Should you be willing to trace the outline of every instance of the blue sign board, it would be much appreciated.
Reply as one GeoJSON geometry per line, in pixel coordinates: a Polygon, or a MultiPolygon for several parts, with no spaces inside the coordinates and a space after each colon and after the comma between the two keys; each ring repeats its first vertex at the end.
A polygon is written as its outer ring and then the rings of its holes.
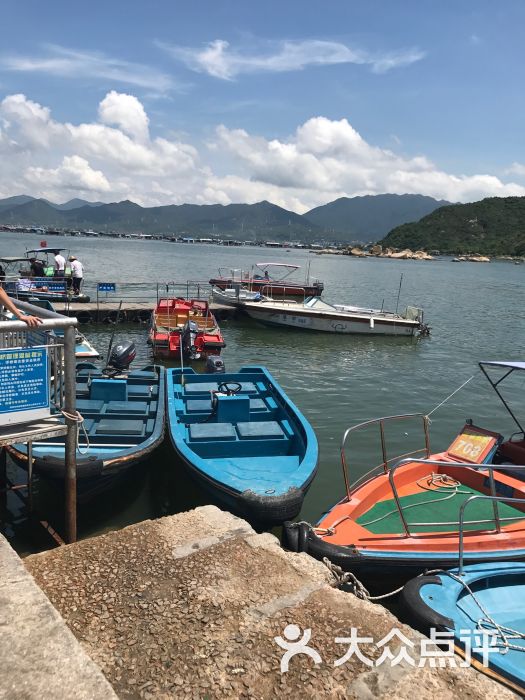
{"type": "Polygon", "coordinates": [[[0,425],[5,425],[11,423],[18,423],[50,415],[48,348],[29,348],[0,349],[0,425]]]}
{"type": "Polygon", "coordinates": [[[116,285],[117,284],[108,282],[104,283],[99,281],[98,286],[98,291],[101,292],[116,292],[116,285]]]}
{"type": "Polygon", "coordinates": [[[44,286],[46,286],[48,290],[48,291],[61,292],[65,292],[66,290],[66,284],[63,282],[50,282],[46,281],[44,286]]]}

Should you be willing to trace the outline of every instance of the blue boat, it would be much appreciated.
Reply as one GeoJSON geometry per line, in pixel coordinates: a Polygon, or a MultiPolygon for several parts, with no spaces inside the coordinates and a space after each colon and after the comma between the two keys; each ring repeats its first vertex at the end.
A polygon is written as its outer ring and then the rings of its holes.
{"type": "Polygon", "coordinates": [[[255,523],[278,524],[299,514],[305,495],[316,473],[318,454],[317,439],[310,425],[267,370],[261,366],[242,367],[238,373],[212,374],[198,374],[191,368],[167,370],[168,419],[170,436],[175,449],[192,475],[222,505],[255,523]]]}
{"type": "MultiPolygon", "coordinates": [[[[107,372],[94,364],[85,362],[77,365],[76,406],[84,420],[79,432],[77,455],[77,487],[79,499],[85,501],[114,485],[131,467],[144,460],[163,441],[165,418],[165,368],[153,365],[111,377],[107,372]]],[[[33,443],[34,470],[45,476],[63,480],[65,473],[65,458],[64,437],[49,439],[33,443]]],[[[17,443],[7,448],[10,454],[22,467],[27,467],[27,444],[17,443]]]]}
{"type": "Polygon", "coordinates": [[[402,604],[412,623],[424,632],[432,628],[438,631],[451,633],[456,651],[467,659],[472,658],[472,665],[510,687],[522,696],[525,692],[525,616],[522,605],[525,595],[525,562],[499,562],[468,565],[463,568],[460,575],[459,569],[443,571],[411,579],[405,586],[402,593],[402,604]]]}

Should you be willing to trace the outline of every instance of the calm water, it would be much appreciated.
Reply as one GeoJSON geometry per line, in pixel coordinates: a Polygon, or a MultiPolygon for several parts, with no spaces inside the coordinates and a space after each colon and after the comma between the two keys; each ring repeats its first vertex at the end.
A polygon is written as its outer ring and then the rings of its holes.
{"type": "MultiPolygon", "coordinates": [[[[311,274],[325,281],[325,299],[342,303],[395,308],[401,274],[403,278],[399,308],[409,304],[423,307],[433,333],[429,339],[396,339],[310,334],[299,331],[269,329],[249,320],[222,322],[227,347],[223,355],[228,371],[252,363],[265,364],[312,423],[320,444],[319,472],[306,499],[301,516],[311,522],[343,495],[339,450],[345,428],[373,417],[402,413],[429,412],[473,374],[475,379],[432,415],[431,444],[435,452],[447,446],[469,416],[479,425],[508,434],[515,429],[476,365],[480,359],[524,359],[522,346],[525,328],[525,266],[502,262],[488,264],[383,260],[314,255],[303,252],[177,244],[158,241],[52,238],[48,244],[69,246],[84,264],[86,279],[122,282],[160,282],[210,279],[219,266],[249,269],[254,262],[283,261],[301,265],[300,279],[311,260],[311,274]]],[[[208,502],[181,467],[168,444],[153,456],[142,477],[101,501],[82,509],[79,516],[80,535],[85,536],[148,518],[184,510],[208,502]]],[[[5,533],[22,552],[41,546],[33,537],[24,512],[11,495],[5,533]]],[[[352,475],[358,476],[378,461],[377,434],[370,434],[357,441],[355,450],[349,453],[352,475]]],[[[41,512],[61,531],[61,497],[46,483],[38,482],[37,502],[41,512]]],[[[135,367],[150,361],[146,327],[118,326],[116,337],[134,339],[138,352],[135,367]]],[[[1,234],[0,255],[16,255],[38,245],[41,237],[1,234]]],[[[405,428],[397,438],[389,434],[396,454],[414,446],[420,435],[413,427],[405,428]]],[[[81,328],[100,351],[106,350],[112,328],[87,326],[81,328]]],[[[510,391],[514,399],[522,397],[525,372],[520,384],[515,381],[510,391]]]]}

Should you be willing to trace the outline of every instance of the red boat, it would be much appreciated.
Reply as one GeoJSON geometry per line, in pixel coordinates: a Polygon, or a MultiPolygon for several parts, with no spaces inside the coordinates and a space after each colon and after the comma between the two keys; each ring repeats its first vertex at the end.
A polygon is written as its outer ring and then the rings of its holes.
{"type": "Polygon", "coordinates": [[[179,359],[181,355],[185,359],[205,359],[211,355],[220,355],[222,349],[225,345],[220,329],[207,301],[200,299],[164,298],[159,300],[153,314],[153,321],[149,337],[155,356],[179,359]]]}
{"type": "Polygon", "coordinates": [[[312,296],[320,296],[324,288],[323,282],[316,280],[310,281],[308,273],[304,283],[291,281],[287,278],[301,266],[282,263],[258,263],[249,272],[236,269],[227,270],[219,267],[219,276],[209,280],[210,284],[221,289],[226,289],[238,284],[252,291],[259,292],[264,295],[277,298],[299,296],[304,298],[312,296]]]}

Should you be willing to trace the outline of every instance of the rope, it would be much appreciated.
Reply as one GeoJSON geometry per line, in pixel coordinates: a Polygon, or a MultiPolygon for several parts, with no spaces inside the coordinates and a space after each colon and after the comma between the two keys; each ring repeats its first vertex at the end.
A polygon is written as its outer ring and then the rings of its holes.
{"type": "Polygon", "coordinates": [[[70,413],[64,410],[60,409],[61,414],[67,419],[76,422],[77,425],[76,430],[76,451],[81,455],[85,455],[89,453],[90,443],[88,434],[85,428],[84,421],[84,417],[77,411],[74,413],[70,413]],[[80,436],[80,431],[82,428],[86,442],[86,446],[85,450],[80,448],[80,444],[79,440],[80,436]]]}
{"type": "MultiPolygon", "coordinates": [[[[419,479],[416,483],[420,488],[438,493],[443,492],[442,489],[448,490],[453,489],[453,491],[443,498],[431,499],[403,506],[402,509],[404,511],[408,509],[425,505],[449,500],[459,494],[471,495],[473,491],[463,491],[458,488],[462,483],[447,475],[433,472],[433,473],[419,479]],[[427,479],[427,485],[421,485],[420,482],[427,479]],[[436,488],[431,487],[436,486],[436,488]]],[[[382,515],[377,518],[364,523],[359,523],[364,527],[374,524],[394,514],[398,514],[398,509],[396,508],[382,515]]],[[[406,523],[410,526],[416,524],[406,523]]]]}
{"type": "Polygon", "coordinates": [[[385,599],[391,597],[400,593],[404,586],[402,586],[388,593],[377,596],[371,596],[369,592],[359,579],[351,572],[344,572],[341,567],[333,563],[325,556],[322,561],[324,565],[328,568],[334,579],[332,586],[338,588],[344,585],[348,585],[355,596],[362,600],[367,600],[371,602],[385,599]]]}
{"type": "Polygon", "coordinates": [[[448,396],[440,403],[427,414],[427,418],[428,417],[442,406],[451,398],[465,386],[473,379],[475,375],[472,375],[471,377],[462,384],[454,391],[448,396]]]}
{"type": "Polygon", "coordinates": [[[335,534],[335,525],[339,523],[342,520],[347,518],[349,516],[346,516],[332,526],[326,528],[322,528],[315,526],[311,525],[308,521],[298,521],[290,523],[290,527],[295,528],[299,527],[301,525],[305,525],[311,530],[317,534],[322,534],[331,535],[335,534]]]}
{"type": "Polygon", "coordinates": [[[510,650],[525,651],[525,646],[510,643],[508,639],[520,639],[525,640],[525,633],[513,629],[500,624],[496,622],[476,597],[469,585],[459,576],[449,571],[437,569],[428,571],[420,575],[425,575],[442,574],[447,575],[460,584],[469,594],[474,602],[484,615],[484,617],[479,618],[476,624],[478,629],[482,631],[486,630],[492,633],[493,638],[501,637],[502,643],[497,645],[503,647],[502,653],[505,654],[510,650]],[[495,634],[492,630],[496,630],[495,634]]]}

